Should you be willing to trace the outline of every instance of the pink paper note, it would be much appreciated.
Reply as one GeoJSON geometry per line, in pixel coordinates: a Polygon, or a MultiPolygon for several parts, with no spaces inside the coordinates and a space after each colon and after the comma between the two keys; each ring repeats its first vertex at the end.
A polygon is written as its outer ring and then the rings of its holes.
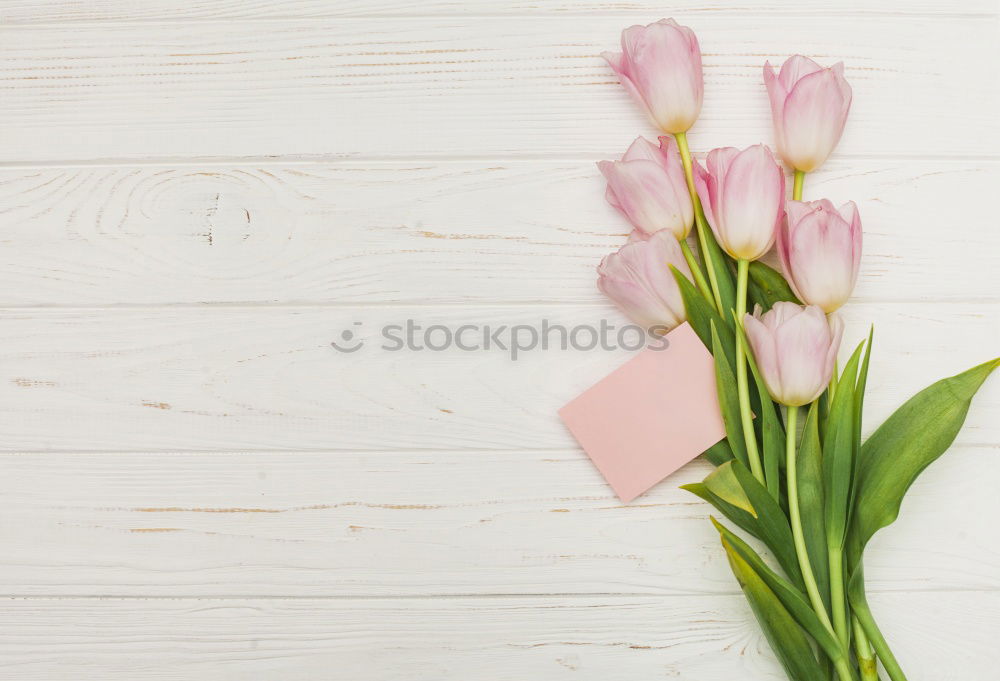
{"type": "Polygon", "coordinates": [[[718,400],[713,358],[689,325],[685,323],[668,333],[666,349],[646,349],[562,408],[559,415],[623,502],[629,502],[726,436],[718,400]]]}

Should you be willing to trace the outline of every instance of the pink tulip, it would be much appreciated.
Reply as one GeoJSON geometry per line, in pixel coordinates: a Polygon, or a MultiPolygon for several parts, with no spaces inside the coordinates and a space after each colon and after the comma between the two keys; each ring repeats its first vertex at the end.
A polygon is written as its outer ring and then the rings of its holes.
{"type": "Polygon", "coordinates": [[[694,221],[694,211],[676,144],[670,137],[660,137],[659,146],[641,137],[637,138],[620,161],[602,161],[597,164],[608,183],[606,194],[607,201],[624,214],[634,227],[648,235],[667,229],[679,240],[688,236],[694,221]]]}
{"type": "Polygon", "coordinates": [[[854,202],[845,203],[838,211],[828,199],[811,202],[789,201],[786,207],[787,219],[778,232],[777,249],[786,278],[801,302],[820,307],[826,313],[832,312],[844,304],[851,295],[857,279],[861,255],[862,235],[860,218],[854,202]]]}
{"type": "Polygon", "coordinates": [[[697,164],[695,168],[695,183],[707,219],[721,247],[735,259],[756,260],[767,252],[774,242],[776,230],[784,214],[785,188],[784,173],[767,147],[763,145],[754,145],[742,151],[731,147],[716,149],[707,154],[707,170],[697,164]]]}
{"type": "Polygon", "coordinates": [[[796,170],[808,172],[820,166],[835,148],[843,132],[852,99],[852,90],[843,75],[843,64],[839,63],[830,68],[824,68],[807,57],[796,55],[784,62],[777,76],[768,61],[764,68],[764,79],[770,99],[778,153],[787,164],[796,170]]]}
{"type": "Polygon", "coordinates": [[[830,382],[843,330],[842,322],[837,317],[827,318],[818,306],[803,307],[790,302],[779,302],[763,316],[758,305],[754,315],[744,315],[744,327],[752,351],[770,394],[777,401],[788,406],[802,406],[818,398],[830,382]]]}
{"type": "Polygon", "coordinates": [[[647,329],[656,328],[664,332],[675,327],[686,319],[684,303],[678,286],[668,265],[672,265],[690,278],[690,272],[676,239],[669,231],[660,231],[645,239],[632,240],[615,253],[607,255],[598,267],[598,288],[611,299],[634,321],[647,329]]]}
{"type": "Polygon", "coordinates": [[[694,123],[700,112],[703,96],[703,85],[701,55],[697,39],[691,29],[677,24],[673,19],[664,19],[644,27],[636,25],[624,30],[621,37],[622,53],[607,52],[602,55],[617,74],[621,83],[660,129],[671,134],[686,132],[694,123]]]}

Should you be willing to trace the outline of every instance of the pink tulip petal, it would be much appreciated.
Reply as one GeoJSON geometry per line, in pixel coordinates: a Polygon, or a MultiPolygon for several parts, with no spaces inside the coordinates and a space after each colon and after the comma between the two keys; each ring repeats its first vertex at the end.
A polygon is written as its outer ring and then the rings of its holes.
{"type": "Polygon", "coordinates": [[[785,205],[786,214],[790,223],[795,225],[814,210],[813,202],[809,202],[790,200],[785,205]]]}
{"type": "Polygon", "coordinates": [[[824,364],[829,347],[830,333],[825,316],[819,308],[811,306],[803,309],[800,313],[788,317],[774,332],[775,343],[780,360],[779,367],[783,401],[792,406],[800,406],[814,400],[823,392],[830,377],[825,375],[824,364]]]}
{"type": "Polygon", "coordinates": [[[605,197],[606,201],[616,209],[624,214],[622,207],[610,186],[607,186],[605,193],[605,197]]]}
{"type": "MultiPolygon", "coordinates": [[[[627,216],[621,203],[618,199],[610,182],[605,190],[605,197],[606,201],[624,215],[627,216]]],[[[613,171],[613,162],[607,161],[601,161],[597,163],[599,170],[607,181],[613,171]]]]}
{"type": "Polygon", "coordinates": [[[831,67],[831,70],[834,74],[841,93],[844,104],[842,111],[843,116],[845,119],[849,111],[853,95],[851,86],[847,81],[844,75],[844,66],[843,62],[838,62],[831,67]]]}
{"type": "Polygon", "coordinates": [[[772,332],[790,318],[800,313],[802,309],[802,306],[786,301],[778,301],[768,312],[761,316],[762,321],[772,332]]]}
{"type": "Polygon", "coordinates": [[[848,226],[839,215],[816,211],[805,218],[797,225],[792,237],[790,257],[795,266],[794,278],[802,294],[800,298],[827,311],[835,310],[845,302],[853,288],[854,276],[852,265],[853,240],[848,226]]]}
{"type": "Polygon", "coordinates": [[[622,55],[606,54],[605,58],[618,75],[621,82],[659,128],[668,133],[683,132],[690,128],[700,112],[703,95],[703,84],[701,56],[696,37],[690,29],[680,26],[672,20],[664,20],[645,26],[631,26],[622,32],[622,55]]]}
{"type": "Polygon", "coordinates": [[[830,380],[831,370],[840,336],[836,329],[837,321],[831,321],[832,328],[821,310],[814,306],[804,307],[786,302],[780,302],[762,316],[758,305],[753,317],[748,315],[743,320],[749,343],[772,397],[781,403],[792,406],[800,406],[815,400],[825,389],[830,380]]]}
{"type": "Polygon", "coordinates": [[[659,146],[641,136],[636,138],[622,157],[621,161],[642,160],[654,161],[658,163],[662,163],[662,157],[659,146]]]}
{"type": "Polygon", "coordinates": [[[860,267],[860,263],[863,239],[863,234],[860,216],[856,205],[853,201],[849,201],[839,208],[839,212],[844,219],[850,226],[850,230],[852,242],[852,290],[857,279],[860,267]]]}
{"type": "Polygon", "coordinates": [[[789,226],[788,205],[786,202],[786,216],[782,223],[780,224],[776,234],[775,249],[778,255],[782,271],[791,288],[798,295],[792,279],[790,275],[791,265],[789,258],[789,245],[790,241],[789,226]]]}
{"type": "Polygon", "coordinates": [[[601,52],[601,56],[617,74],[622,74],[624,71],[624,54],[610,51],[601,52]]]}
{"type": "Polygon", "coordinates": [[[640,136],[633,142],[620,161],[600,161],[597,166],[609,185],[605,195],[610,204],[620,211],[636,228],[651,234],[664,229],[669,230],[677,238],[687,238],[694,221],[694,211],[679,155],[671,146],[658,145],[640,136]]]}
{"type": "Polygon", "coordinates": [[[660,232],[644,240],[631,240],[616,253],[610,254],[604,258],[598,268],[598,288],[616,303],[632,320],[646,328],[659,325],[672,328],[685,319],[685,309],[679,288],[669,268],[671,264],[690,277],[690,273],[676,240],[669,232],[660,232]]]}
{"type": "Polygon", "coordinates": [[[627,62],[624,53],[603,52],[602,56],[615,72],[619,79],[619,81],[636,104],[650,115],[649,110],[641,93],[629,75],[627,62]]]}
{"type": "Polygon", "coordinates": [[[797,82],[784,103],[783,114],[785,152],[792,156],[795,168],[808,172],[824,162],[840,139],[846,119],[846,108],[843,94],[834,73],[829,70],[821,70],[806,76],[797,82]]]}
{"type": "Polygon", "coordinates": [[[724,247],[732,256],[754,261],[768,251],[773,244],[778,221],[783,213],[784,195],[784,176],[768,149],[762,145],[754,145],[731,157],[728,167],[721,179],[721,190],[716,200],[719,205],[715,215],[719,219],[724,247]]]}
{"type": "Polygon", "coordinates": [[[783,63],[779,74],[779,78],[786,92],[790,92],[801,79],[809,75],[823,70],[823,67],[811,59],[802,55],[794,55],[783,63]]]}
{"type": "Polygon", "coordinates": [[[764,78],[770,102],[778,152],[784,161],[794,169],[806,172],[813,170],[824,162],[840,139],[850,107],[852,95],[851,88],[844,77],[844,64],[839,63],[830,68],[824,68],[807,57],[796,55],[785,61],[777,75],[769,63],[765,63],[764,78]]]}
{"type": "Polygon", "coordinates": [[[701,106],[701,74],[700,55],[695,68],[679,68],[675,65],[691,63],[690,45],[686,36],[674,24],[658,23],[647,27],[644,33],[636,37],[632,47],[633,63],[636,67],[633,78],[640,90],[644,91],[644,98],[657,123],[665,130],[687,129],[694,121],[701,106]]]}
{"type": "Polygon", "coordinates": [[[783,124],[782,117],[785,100],[788,94],[770,63],[766,61],[763,72],[764,80],[771,107],[775,142],[780,154],[784,155],[783,124]]]}
{"type": "Polygon", "coordinates": [[[680,156],[675,140],[668,136],[661,136],[659,140],[660,144],[660,161],[670,180],[670,184],[675,205],[679,207],[687,229],[682,233],[675,231],[677,238],[686,238],[694,222],[694,208],[680,156]]]}
{"type": "Polygon", "coordinates": [[[745,332],[754,358],[764,381],[772,395],[780,395],[780,374],[778,370],[778,359],[773,334],[756,316],[745,315],[743,320],[745,332]]]}
{"type": "Polygon", "coordinates": [[[705,217],[711,227],[718,237],[715,226],[716,222],[713,207],[713,194],[716,190],[716,181],[697,161],[693,161],[693,178],[696,190],[700,200],[705,217]]]}
{"type": "Polygon", "coordinates": [[[845,303],[853,290],[858,274],[861,244],[861,226],[854,203],[836,209],[830,201],[824,199],[812,202],[787,202],[787,222],[779,234],[779,255],[786,278],[799,299],[806,303],[818,306],[831,313],[845,303]]]}

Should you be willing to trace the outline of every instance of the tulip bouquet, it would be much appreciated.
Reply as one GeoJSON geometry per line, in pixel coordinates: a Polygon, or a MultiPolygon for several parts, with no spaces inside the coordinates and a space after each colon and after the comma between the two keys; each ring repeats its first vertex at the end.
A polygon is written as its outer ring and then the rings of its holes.
{"type": "Polygon", "coordinates": [[[625,88],[663,134],[656,144],[639,137],[620,160],[598,164],[607,182],[607,199],[635,227],[626,245],[600,263],[598,287],[638,323],[663,330],[687,320],[714,356],[719,401],[728,436],[703,454],[717,467],[702,483],[685,486],[767,549],[769,560],[730,529],[712,517],[732,569],[781,664],[792,681],[879,679],[879,661],[892,681],[906,679],[867,603],[863,572],[864,548],[873,534],[895,520],[905,493],[918,474],[949,447],[964,421],[971,399],[1000,360],[993,360],[931,385],[906,402],[866,439],[862,439],[862,412],[873,334],[860,342],[840,371],[836,361],[844,329],[835,311],[848,300],[858,275],[862,237],[860,214],[853,202],[837,207],[826,199],[802,201],[805,175],[824,163],[841,138],[853,95],[840,63],[828,69],[803,56],[790,57],[777,72],[766,63],[762,74],[772,109],[777,154],[792,171],[791,200],[786,200],[785,173],[766,145],[710,150],[703,166],[692,158],[686,135],[701,111],[703,86],[700,48],[693,31],[669,19],[623,31],[622,52],[604,54],[625,88]],[[781,272],[759,260],[775,246],[781,272]],[[698,258],[687,242],[693,229],[698,258]]]}

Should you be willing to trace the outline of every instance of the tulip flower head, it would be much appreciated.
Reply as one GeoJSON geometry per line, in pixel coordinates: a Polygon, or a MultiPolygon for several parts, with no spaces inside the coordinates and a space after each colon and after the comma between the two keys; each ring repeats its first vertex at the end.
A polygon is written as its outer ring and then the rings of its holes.
{"type": "Polygon", "coordinates": [[[769,62],[764,65],[764,79],[770,100],[778,153],[787,165],[798,171],[809,172],[820,166],[827,158],[840,140],[852,101],[852,90],[843,75],[844,65],[840,63],[826,69],[807,57],[796,55],[785,61],[777,75],[769,62]]]}
{"type": "Polygon", "coordinates": [[[687,276],[691,274],[675,237],[669,232],[664,230],[656,233],[646,239],[631,240],[616,253],[607,255],[598,267],[598,288],[618,305],[621,310],[634,321],[648,330],[655,328],[663,333],[685,321],[686,315],[682,295],[668,265],[672,265],[687,276]]]}
{"type": "Polygon", "coordinates": [[[607,52],[602,55],[619,77],[620,82],[661,130],[670,134],[686,132],[695,122],[700,112],[703,98],[703,84],[701,55],[697,38],[691,29],[677,24],[673,19],[664,19],[646,26],[635,25],[624,30],[621,37],[622,53],[607,52]]]}
{"type": "Polygon", "coordinates": [[[678,239],[683,239],[690,233],[694,220],[694,211],[677,147],[673,139],[663,136],[658,146],[642,137],[637,138],[620,161],[601,161],[598,166],[608,183],[606,197],[609,203],[625,215],[635,228],[648,235],[667,229],[678,239]]]}
{"type": "Polygon", "coordinates": [[[825,313],[833,312],[845,303],[852,293],[859,271],[862,241],[861,221],[855,203],[849,202],[837,209],[828,199],[811,202],[789,201],[786,206],[786,221],[778,230],[777,249],[785,276],[794,292],[802,302],[820,307],[825,313]]]}
{"type": "Polygon", "coordinates": [[[828,320],[820,308],[815,306],[802,306],[789,302],[778,302],[767,312],[762,315],[758,305],[754,315],[746,314],[743,320],[747,338],[766,385],[772,397],[783,405],[796,407],[807,404],[818,398],[830,382],[843,330],[842,322],[835,316],[828,320]]]}
{"type": "Polygon", "coordinates": [[[707,169],[695,165],[695,184],[707,219],[721,247],[734,259],[756,260],[765,254],[774,243],[776,230],[784,215],[785,189],[784,173],[767,147],[763,145],[754,145],[742,151],[731,147],[716,149],[709,153],[706,161],[707,169]]]}

